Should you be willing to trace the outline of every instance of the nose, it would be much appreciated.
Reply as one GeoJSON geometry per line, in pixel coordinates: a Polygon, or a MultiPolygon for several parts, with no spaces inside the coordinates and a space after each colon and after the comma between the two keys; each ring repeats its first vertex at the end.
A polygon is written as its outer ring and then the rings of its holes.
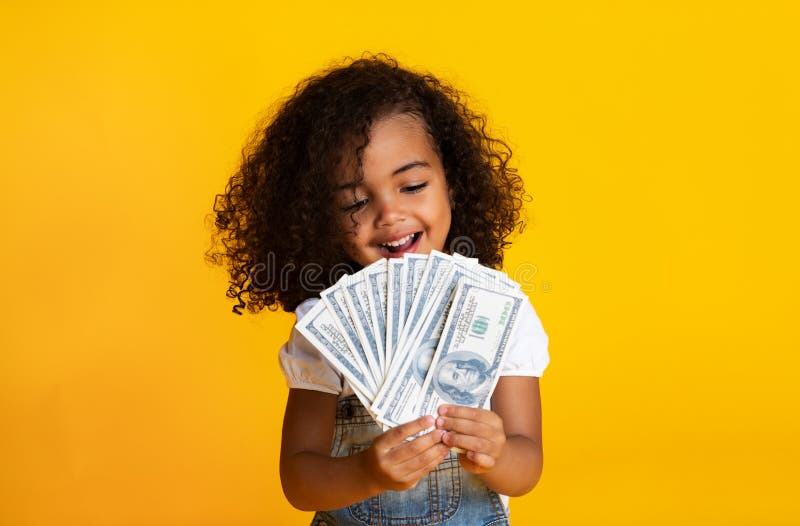
{"type": "Polygon", "coordinates": [[[377,227],[383,227],[390,226],[396,223],[404,221],[407,213],[405,208],[400,199],[394,196],[378,198],[377,203],[377,213],[375,221],[377,227]]]}

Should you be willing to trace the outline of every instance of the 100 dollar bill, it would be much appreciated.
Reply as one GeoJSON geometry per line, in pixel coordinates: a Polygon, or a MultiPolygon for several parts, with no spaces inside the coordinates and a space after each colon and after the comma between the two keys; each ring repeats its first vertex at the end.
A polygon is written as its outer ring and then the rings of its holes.
{"type": "Polygon", "coordinates": [[[417,401],[415,414],[420,415],[434,415],[441,402],[476,407],[486,407],[490,396],[498,380],[508,344],[514,329],[522,303],[526,300],[523,294],[514,290],[494,290],[482,287],[469,282],[462,282],[457,287],[446,323],[417,401]]]}
{"type": "Polygon", "coordinates": [[[365,373],[367,369],[361,360],[354,353],[352,348],[350,348],[334,320],[331,312],[323,301],[319,301],[296,325],[297,330],[345,377],[357,393],[361,394],[367,399],[373,399],[376,392],[365,373]]]}
{"type": "Polygon", "coordinates": [[[516,289],[493,278],[485,267],[477,265],[465,258],[454,260],[448,271],[441,276],[426,302],[425,314],[421,317],[422,321],[409,333],[409,337],[393,365],[396,366],[390,376],[392,382],[386,382],[379,391],[371,408],[378,416],[378,421],[392,426],[401,424],[421,415],[417,411],[418,401],[447,320],[456,313],[451,308],[457,288],[467,282],[490,291],[508,292],[513,295],[516,289]]]}

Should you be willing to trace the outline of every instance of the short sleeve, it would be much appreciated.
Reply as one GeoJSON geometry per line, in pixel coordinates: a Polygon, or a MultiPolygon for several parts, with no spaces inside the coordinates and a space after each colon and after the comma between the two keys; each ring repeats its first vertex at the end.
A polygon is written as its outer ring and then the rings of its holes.
{"type": "MultiPolygon", "coordinates": [[[[281,347],[279,354],[279,365],[289,388],[294,388],[318,391],[339,395],[343,390],[343,378],[335,369],[297,329],[295,324],[291,331],[288,341],[281,347]]],[[[320,298],[311,298],[298,305],[295,311],[298,323],[320,298]]]]}
{"type": "Polygon", "coordinates": [[[541,377],[549,362],[549,354],[548,349],[549,339],[535,310],[527,298],[522,303],[518,316],[517,325],[510,338],[507,354],[504,361],[500,376],[530,376],[541,377]]]}

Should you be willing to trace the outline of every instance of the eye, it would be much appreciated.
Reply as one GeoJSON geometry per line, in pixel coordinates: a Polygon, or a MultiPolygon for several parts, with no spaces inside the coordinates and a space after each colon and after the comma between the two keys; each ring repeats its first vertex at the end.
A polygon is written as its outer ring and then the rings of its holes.
{"type": "Polygon", "coordinates": [[[362,199],[350,205],[340,208],[344,212],[351,212],[358,211],[366,205],[368,201],[367,199],[362,199]]]}
{"type": "Polygon", "coordinates": [[[407,193],[417,193],[419,192],[426,187],[428,183],[427,182],[416,185],[403,187],[403,191],[407,193]]]}

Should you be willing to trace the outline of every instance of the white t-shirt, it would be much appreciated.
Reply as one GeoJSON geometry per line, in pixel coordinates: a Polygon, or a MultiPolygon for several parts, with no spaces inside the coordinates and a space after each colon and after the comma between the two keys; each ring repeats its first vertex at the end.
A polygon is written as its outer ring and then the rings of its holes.
{"type": "MultiPolygon", "coordinates": [[[[281,348],[279,354],[279,365],[289,388],[295,388],[320,391],[337,395],[341,398],[354,394],[348,382],[316,349],[297,329],[293,326],[289,339],[281,348]]],[[[517,326],[510,339],[500,376],[528,376],[541,377],[549,362],[548,344],[549,339],[530,301],[524,301],[518,315],[517,326]]],[[[298,321],[312,308],[319,298],[309,298],[296,307],[295,313],[298,321]]]]}
{"type": "MultiPolygon", "coordinates": [[[[338,395],[340,399],[354,393],[348,382],[316,349],[294,326],[288,339],[279,352],[279,365],[289,388],[294,388],[320,391],[338,395]]],[[[541,377],[549,362],[548,344],[549,339],[533,306],[529,301],[524,301],[518,315],[517,326],[510,339],[500,376],[528,376],[541,377]]],[[[296,307],[295,314],[299,322],[320,298],[309,298],[296,307]]],[[[501,494],[500,498],[508,511],[509,497],[501,494]]]]}

